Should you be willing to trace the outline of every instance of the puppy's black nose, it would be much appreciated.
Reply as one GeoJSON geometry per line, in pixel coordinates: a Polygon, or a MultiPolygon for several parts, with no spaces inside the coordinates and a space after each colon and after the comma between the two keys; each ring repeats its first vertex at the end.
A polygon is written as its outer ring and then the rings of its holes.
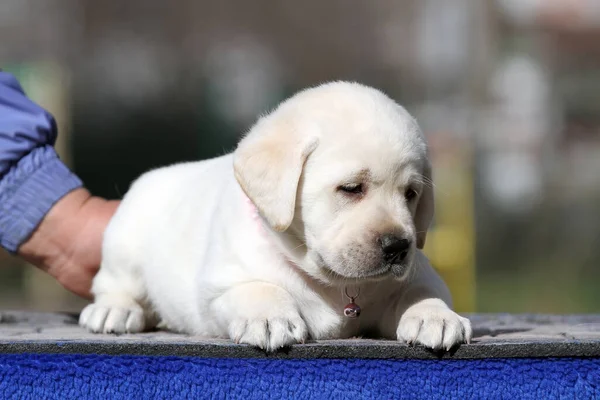
{"type": "Polygon", "coordinates": [[[381,245],[384,255],[385,260],[388,261],[398,262],[403,260],[407,256],[411,243],[409,240],[400,238],[392,234],[384,234],[380,239],[381,245]]]}

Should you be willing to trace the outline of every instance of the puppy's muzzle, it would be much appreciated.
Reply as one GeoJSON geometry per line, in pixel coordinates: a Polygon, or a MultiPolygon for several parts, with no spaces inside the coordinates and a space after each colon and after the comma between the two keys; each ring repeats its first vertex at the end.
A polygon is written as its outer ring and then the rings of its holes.
{"type": "Polygon", "coordinates": [[[384,261],[391,266],[391,269],[394,274],[399,277],[403,275],[406,269],[404,262],[409,252],[412,242],[407,239],[398,237],[393,234],[384,234],[379,240],[383,254],[384,261]]]}

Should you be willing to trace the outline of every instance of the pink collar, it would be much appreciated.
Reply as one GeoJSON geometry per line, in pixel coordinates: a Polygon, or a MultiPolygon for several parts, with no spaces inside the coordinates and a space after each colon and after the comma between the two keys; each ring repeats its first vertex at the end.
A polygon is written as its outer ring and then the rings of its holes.
{"type": "Polygon", "coordinates": [[[259,213],[258,209],[257,208],[254,203],[250,200],[248,196],[244,195],[245,201],[249,210],[251,217],[255,223],[258,230],[259,230],[260,234],[266,237],[267,233],[263,224],[263,220],[259,213]]]}

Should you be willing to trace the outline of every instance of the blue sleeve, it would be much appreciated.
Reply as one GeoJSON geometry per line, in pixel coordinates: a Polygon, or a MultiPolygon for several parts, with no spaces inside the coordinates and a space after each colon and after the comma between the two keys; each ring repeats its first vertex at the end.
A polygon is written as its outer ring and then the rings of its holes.
{"type": "Polygon", "coordinates": [[[17,251],[18,247],[27,240],[53,205],[70,191],[82,186],[81,180],[63,164],[54,149],[57,133],[55,120],[48,112],[27,98],[17,80],[10,74],[0,71],[0,246],[13,253],[17,251]]]}

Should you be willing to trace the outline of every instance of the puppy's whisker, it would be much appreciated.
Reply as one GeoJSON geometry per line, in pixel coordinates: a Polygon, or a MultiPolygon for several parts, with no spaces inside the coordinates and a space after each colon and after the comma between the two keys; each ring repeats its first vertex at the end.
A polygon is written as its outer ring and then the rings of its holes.
{"type": "Polygon", "coordinates": [[[410,268],[409,271],[409,273],[407,277],[407,282],[411,282],[416,276],[418,272],[418,270],[422,268],[421,260],[420,258],[416,258],[414,262],[415,264],[414,268],[410,268]]]}
{"type": "Polygon", "coordinates": [[[429,178],[425,176],[421,176],[417,181],[417,182],[422,184],[428,187],[435,188],[436,188],[436,186],[431,178],[429,178]]]}
{"type": "Polygon", "coordinates": [[[426,187],[430,187],[431,188],[437,192],[439,192],[444,195],[448,195],[450,194],[446,191],[441,189],[434,183],[432,179],[424,176],[421,176],[419,180],[416,182],[420,183],[426,187]]]}
{"type": "Polygon", "coordinates": [[[301,243],[301,244],[291,249],[293,251],[298,249],[302,247],[307,247],[306,243],[301,243]]]}
{"type": "Polygon", "coordinates": [[[299,236],[292,233],[284,232],[278,232],[277,235],[279,235],[291,237],[298,240],[302,240],[298,237],[299,236]]]}

